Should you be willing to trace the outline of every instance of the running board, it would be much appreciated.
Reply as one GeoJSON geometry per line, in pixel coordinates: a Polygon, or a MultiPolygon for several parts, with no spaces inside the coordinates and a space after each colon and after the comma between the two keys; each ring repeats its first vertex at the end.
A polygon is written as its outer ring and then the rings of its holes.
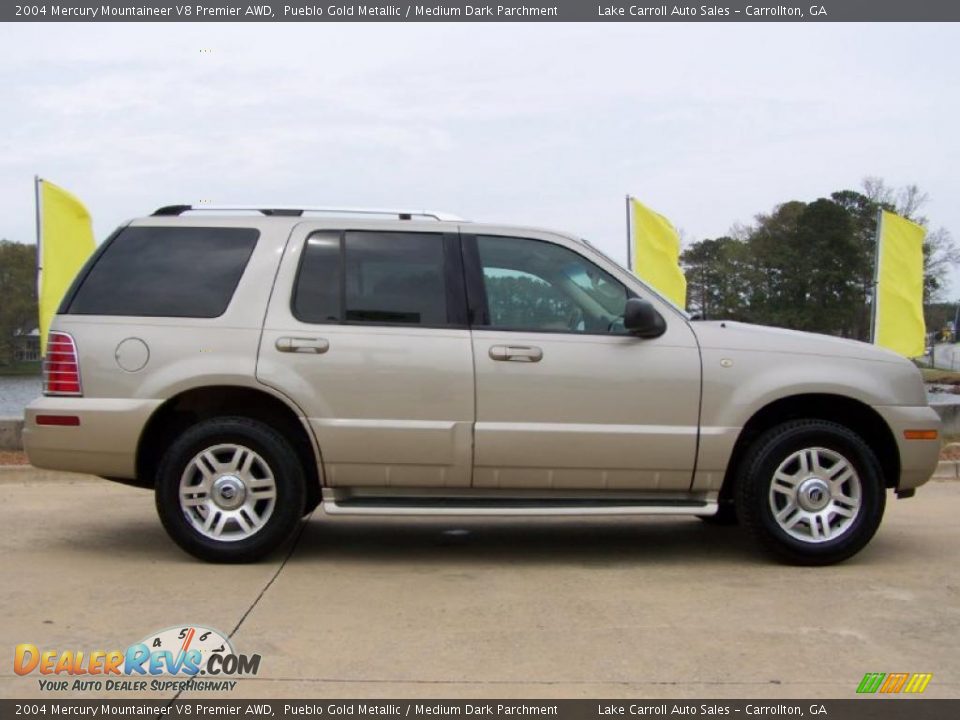
{"type": "Polygon", "coordinates": [[[403,495],[378,496],[365,494],[355,495],[324,489],[322,507],[325,512],[332,515],[520,516],[595,516],[682,515],[711,516],[718,511],[716,499],[678,498],[578,497],[485,496],[403,495]]]}

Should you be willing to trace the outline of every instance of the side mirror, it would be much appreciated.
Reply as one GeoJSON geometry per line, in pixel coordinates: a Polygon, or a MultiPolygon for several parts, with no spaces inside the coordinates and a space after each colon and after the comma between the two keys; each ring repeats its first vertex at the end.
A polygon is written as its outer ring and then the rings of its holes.
{"type": "Polygon", "coordinates": [[[663,335],[666,330],[666,324],[663,318],[650,302],[639,298],[629,298],[626,303],[623,322],[626,330],[637,337],[646,338],[655,338],[663,335]]]}

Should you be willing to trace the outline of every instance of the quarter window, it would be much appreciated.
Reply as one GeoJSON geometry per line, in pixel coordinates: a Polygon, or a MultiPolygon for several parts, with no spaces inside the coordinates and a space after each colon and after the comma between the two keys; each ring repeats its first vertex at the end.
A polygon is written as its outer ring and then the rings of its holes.
{"type": "Polygon", "coordinates": [[[69,303],[66,313],[92,315],[209,318],[221,316],[226,310],[257,242],[260,231],[250,228],[198,227],[154,227],[140,226],[124,228],[100,254],[94,257],[92,264],[69,303]]]}
{"type": "Polygon", "coordinates": [[[341,317],[340,268],[341,232],[320,232],[310,236],[306,242],[294,292],[293,309],[294,314],[300,321],[312,323],[337,322],[341,317]]]}
{"type": "Polygon", "coordinates": [[[609,274],[578,254],[564,247],[547,242],[529,239],[491,236],[478,236],[477,244],[483,275],[489,313],[489,327],[501,329],[603,334],[623,334],[623,310],[629,295],[627,289],[609,274]]]}

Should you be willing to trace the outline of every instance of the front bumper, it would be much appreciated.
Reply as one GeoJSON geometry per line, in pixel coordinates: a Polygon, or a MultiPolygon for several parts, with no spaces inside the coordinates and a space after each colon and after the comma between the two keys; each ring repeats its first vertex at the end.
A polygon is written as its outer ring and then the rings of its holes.
{"type": "Polygon", "coordinates": [[[873,408],[881,415],[891,429],[897,444],[899,452],[901,469],[897,490],[908,490],[919,486],[927,482],[937,467],[941,446],[939,435],[941,424],[940,418],[934,410],[928,406],[877,406],[873,408]],[[906,430],[938,430],[938,438],[933,440],[907,440],[904,434],[906,430]]]}
{"type": "Polygon", "coordinates": [[[24,446],[31,463],[40,468],[92,474],[111,478],[132,479],[136,478],[136,458],[138,443],[147,421],[163,401],[157,400],[116,399],[60,397],[41,397],[26,407],[23,435],[24,446]],[[37,415],[77,416],[80,425],[74,426],[36,425],[37,415]]]}

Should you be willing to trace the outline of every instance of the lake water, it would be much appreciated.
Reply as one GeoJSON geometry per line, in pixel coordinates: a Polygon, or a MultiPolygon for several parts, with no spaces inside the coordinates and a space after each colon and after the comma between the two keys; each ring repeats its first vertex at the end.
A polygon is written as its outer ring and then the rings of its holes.
{"type": "Polygon", "coordinates": [[[0,376],[0,417],[22,417],[24,407],[41,394],[42,384],[40,376],[0,376]]]}

